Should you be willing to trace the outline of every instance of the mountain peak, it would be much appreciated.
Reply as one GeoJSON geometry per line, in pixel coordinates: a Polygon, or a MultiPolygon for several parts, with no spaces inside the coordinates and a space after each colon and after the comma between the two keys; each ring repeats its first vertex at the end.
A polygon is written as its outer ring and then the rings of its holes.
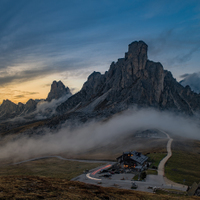
{"type": "Polygon", "coordinates": [[[144,69],[146,65],[147,59],[147,54],[148,46],[145,42],[141,41],[137,42],[139,41],[135,41],[130,44],[129,44],[128,48],[128,52],[126,53],[125,54],[125,60],[131,60],[131,61],[135,67],[136,68],[139,70],[144,69]]]}
{"type": "Polygon", "coordinates": [[[4,99],[2,104],[3,106],[8,105],[15,105],[15,103],[14,103],[8,99],[5,100],[4,99]]]}
{"type": "Polygon", "coordinates": [[[52,86],[51,84],[51,89],[46,100],[50,102],[53,99],[58,99],[63,96],[67,94],[71,94],[70,90],[67,86],[66,88],[65,85],[60,81],[56,82],[58,81],[53,81],[52,86]]]}
{"type": "Polygon", "coordinates": [[[143,46],[147,48],[148,46],[144,41],[140,40],[141,41],[135,41],[131,43],[127,46],[129,46],[129,51],[133,49],[134,50],[139,49],[143,46]]]}

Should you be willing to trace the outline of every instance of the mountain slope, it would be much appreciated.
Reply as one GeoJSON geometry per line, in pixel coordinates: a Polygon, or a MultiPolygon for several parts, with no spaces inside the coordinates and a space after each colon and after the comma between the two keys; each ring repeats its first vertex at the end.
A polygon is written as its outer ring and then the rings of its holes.
{"type": "Polygon", "coordinates": [[[160,62],[154,62],[147,59],[147,52],[148,46],[142,41],[135,41],[129,45],[129,49],[124,58],[119,59],[116,63],[112,63],[109,70],[102,75],[100,72],[94,72],[89,76],[87,81],[84,84],[81,90],[59,106],[58,105],[57,111],[64,113],[71,111],[82,111],[87,112],[102,111],[115,113],[125,109],[130,106],[149,107],[154,107],[163,110],[168,110],[184,112],[184,113],[191,114],[199,110],[200,106],[200,95],[197,94],[191,91],[189,87],[184,87],[175,80],[170,72],[164,69],[160,62]]]}

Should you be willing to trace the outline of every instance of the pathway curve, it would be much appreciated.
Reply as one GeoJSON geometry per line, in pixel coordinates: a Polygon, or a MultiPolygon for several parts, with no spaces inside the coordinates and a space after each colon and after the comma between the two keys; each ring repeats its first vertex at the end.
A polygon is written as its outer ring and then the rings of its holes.
{"type": "Polygon", "coordinates": [[[171,144],[173,140],[174,139],[170,138],[170,137],[166,132],[162,131],[165,135],[166,133],[168,140],[169,138],[167,145],[167,156],[163,158],[160,162],[158,166],[158,170],[156,171],[158,171],[158,175],[160,175],[164,176],[164,168],[167,161],[172,155],[171,146],[171,144]]]}
{"type": "Polygon", "coordinates": [[[64,158],[60,156],[46,156],[42,157],[38,157],[30,159],[29,159],[22,161],[14,163],[11,165],[15,165],[24,163],[37,160],[51,158],[57,158],[62,160],[75,161],[79,162],[92,163],[107,163],[108,161],[91,160],[86,160],[74,159],[70,159],[64,158]]]}
{"type": "Polygon", "coordinates": [[[162,133],[166,134],[167,138],[169,139],[167,145],[167,156],[163,158],[160,162],[158,166],[158,175],[164,176],[163,177],[164,181],[166,185],[169,185],[174,186],[180,188],[187,188],[187,186],[185,185],[176,183],[168,179],[163,175],[165,175],[164,170],[165,165],[168,160],[172,155],[171,145],[173,140],[167,133],[161,130],[159,131],[164,132],[162,133]]]}

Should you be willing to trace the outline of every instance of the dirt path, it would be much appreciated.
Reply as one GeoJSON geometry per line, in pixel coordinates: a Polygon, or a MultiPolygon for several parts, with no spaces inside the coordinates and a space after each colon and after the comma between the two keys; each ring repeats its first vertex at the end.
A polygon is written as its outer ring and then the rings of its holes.
{"type": "Polygon", "coordinates": [[[169,139],[167,145],[167,156],[163,158],[160,162],[158,166],[158,175],[164,176],[163,177],[163,178],[165,182],[165,184],[172,187],[173,189],[173,187],[184,188],[186,189],[188,187],[185,185],[179,184],[172,181],[168,179],[163,175],[165,175],[164,170],[165,165],[168,160],[172,155],[171,145],[173,140],[166,132],[159,130],[162,132],[165,134],[166,134],[167,138],[169,139]]]}
{"type": "Polygon", "coordinates": [[[172,155],[171,146],[171,144],[173,140],[174,139],[170,138],[170,137],[166,132],[162,131],[162,132],[166,134],[168,139],[169,139],[167,145],[167,156],[162,159],[159,164],[158,168],[157,172],[158,170],[158,175],[160,175],[164,176],[164,167],[167,161],[172,155]]]}

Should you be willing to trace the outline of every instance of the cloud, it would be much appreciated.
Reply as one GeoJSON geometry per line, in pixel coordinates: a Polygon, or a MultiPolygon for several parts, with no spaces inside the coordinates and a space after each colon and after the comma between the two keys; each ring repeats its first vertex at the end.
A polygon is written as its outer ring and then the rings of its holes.
{"type": "Polygon", "coordinates": [[[40,94],[37,92],[31,92],[25,91],[15,90],[12,92],[22,93],[18,95],[16,95],[15,94],[14,99],[18,99],[26,97],[26,95],[31,95],[40,94]]]}
{"type": "Polygon", "coordinates": [[[17,95],[13,97],[15,98],[13,99],[18,99],[23,98],[26,96],[24,95],[17,95]]]}
{"type": "Polygon", "coordinates": [[[198,73],[188,74],[184,74],[181,76],[180,77],[184,79],[179,82],[184,86],[189,85],[192,90],[197,93],[200,93],[200,72],[196,72],[198,73]]]}
{"type": "Polygon", "coordinates": [[[56,113],[56,109],[58,105],[59,105],[68,99],[71,95],[72,94],[68,94],[66,95],[65,95],[58,99],[53,99],[49,102],[45,101],[40,101],[37,105],[36,111],[34,111],[34,112],[30,114],[32,115],[36,115],[35,118],[38,119],[43,119],[51,116],[55,114],[56,113]]]}
{"type": "MultiPolygon", "coordinates": [[[[58,70],[53,68],[53,69],[46,67],[39,69],[21,70],[23,71],[14,69],[10,69],[10,71],[6,73],[5,71],[3,78],[1,75],[0,80],[0,87],[5,87],[3,86],[9,85],[15,83],[22,83],[28,81],[29,81],[40,78],[46,76],[44,75],[55,74],[57,71],[58,70]]],[[[64,69],[63,70],[64,72],[64,69]]]]}
{"type": "Polygon", "coordinates": [[[200,47],[198,46],[197,46],[193,48],[188,50],[186,53],[178,55],[171,59],[172,60],[168,63],[178,63],[183,64],[188,61],[191,60],[192,56],[197,52],[200,50],[200,47]]]}
{"type": "MultiPolygon", "coordinates": [[[[72,94],[67,94],[58,99],[54,99],[49,102],[42,99],[38,101],[37,105],[36,106],[36,110],[28,114],[26,114],[22,113],[22,115],[8,120],[6,121],[17,122],[24,122],[36,120],[40,120],[49,118],[56,114],[56,109],[58,105],[59,105],[68,99],[71,95],[72,94]]],[[[22,98],[26,95],[17,95],[16,98],[22,98]]]]}
{"type": "MultiPolygon", "coordinates": [[[[17,160],[20,159],[24,159],[34,157],[41,155],[53,155],[65,152],[71,153],[76,152],[84,152],[93,149],[95,149],[99,146],[109,145],[121,138],[120,141],[127,137],[133,137],[134,133],[139,130],[154,129],[158,129],[163,130],[173,135],[173,134],[177,136],[200,140],[200,136],[199,134],[200,128],[198,122],[193,118],[178,116],[174,114],[166,112],[162,112],[151,109],[145,109],[137,110],[133,109],[135,110],[130,110],[120,115],[116,116],[105,122],[92,122],[78,126],[77,128],[71,129],[64,126],[59,131],[52,134],[50,130],[46,129],[46,134],[40,135],[35,134],[35,136],[29,137],[24,136],[20,138],[19,137],[13,141],[7,143],[0,147],[0,159],[4,158],[13,157],[17,160]]],[[[124,148],[126,148],[126,144],[124,144],[124,148]]]]}
{"type": "Polygon", "coordinates": [[[191,74],[185,73],[187,74],[180,75],[180,78],[185,78],[189,76],[191,74]]]}
{"type": "Polygon", "coordinates": [[[0,92],[1,90],[0,95],[1,97],[5,97],[5,95],[7,99],[11,99],[10,100],[15,102],[16,103],[14,100],[14,99],[18,100],[16,101],[19,102],[21,98],[22,99],[33,98],[34,100],[34,96],[37,94],[39,94],[39,92],[32,92],[20,90],[16,90],[8,88],[3,87],[6,85],[2,85],[0,89],[1,89],[0,92]]]}
{"type": "Polygon", "coordinates": [[[198,13],[194,8],[199,3],[182,1],[181,6],[179,1],[174,1],[170,3],[166,1],[162,2],[153,1],[150,3],[144,0],[130,1],[122,1],[118,0],[114,2],[106,1],[77,0],[76,2],[47,0],[40,1],[28,0],[30,1],[20,0],[17,2],[10,0],[5,1],[0,1],[0,71],[2,76],[0,80],[0,84],[11,84],[34,79],[56,73],[61,73],[65,71],[92,67],[101,69],[112,61],[117,60],[119,56],[124,54],[123,48],[126,49],[128,44],[135,40],[153,41],[149,46],[153,49],[151,55],[157,56],[163,55],[163,59],[166,63],[170,60],[178,62],[184,62],[184,59],[189,60],[195,55],[195,47],[199,45],[199,32],[193,25],[199,24],[195,20],[191,21],[198,13]],[[10,67],[17,69],[25,64],[28,68],[19,70],[17,74],[11,75],[9,73],[10,67]],[[165,57],[167,51],[171,51],[173,55],[165,57]],[[183,53],[184,57],[182,57],[182,49],[188,49],[183,53]],[[190,12],[185,11],[187,7],[191,8],[190,12]],[[181,22],[186,19],[186,14],[189,21],[181,22]],[[169,32],[173,29],[173,35],[169,32]],[[152,46],[158,46],[154,50],[152,46]]]}

